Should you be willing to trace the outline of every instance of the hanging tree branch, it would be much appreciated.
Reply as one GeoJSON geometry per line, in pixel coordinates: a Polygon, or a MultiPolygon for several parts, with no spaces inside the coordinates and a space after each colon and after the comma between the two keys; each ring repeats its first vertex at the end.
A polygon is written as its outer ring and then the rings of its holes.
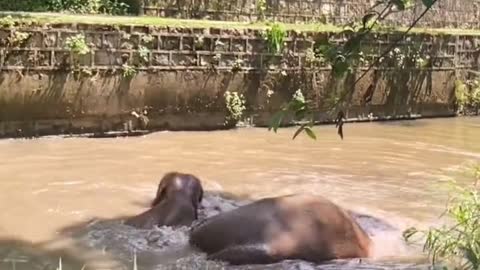
{"type": "MultiPolygon", "coordinates": [[[[332,74],[336,76],[345,74],[351,67],[352,61],[358,60],[361,41],[368,35],[379,22],[387,17],[391,12],[394,5],[400,10],[404,10],[409,2],[409,0],[380,0],[373,6],[371,11],[362,18],[362,26],[358,31],[350,30],[346,30],[343,32],[353,32],[353,34],[345,43],[342,47],[327,45],[322,45],[319,47],[320,53],[324,56],[331,62],[332,70],[332,74]],[[385,8],[379,13],[372,10],[381,4],[386,4],[385,8]],[[375,20],[369,25],[369,21],[376,16],[375,20]]],[[[285,116],[288,112],[293,112],[296,117],[301,118],[308,116],[311,117],[308,129],[303,124],[295,133],[293,140],[304,130],[310,138],[316,138],[311,129],[314,123],[313,112],[307,110],[308,101],[293,100],[280,111],[275,114],[271,121],[269,130],[273,129],[276,132],[285,116]]],[[[421,0],[426,8],[414,21],[407,30],[402,33],[401,37],[397,40],[372,63],[353,84],[353,87],[392,50],[395,48],[426,14],[438,0],[421,0]]],[[[338,131],[339,136],[343,139],[343,126],[345,115],[344,111],[339,111],[335,121],[338,131]]]]}
{"type": "Polygon", "coordinates": [[[432,0],[430,5],[426,5],[426,9],[421,13],[419,17],[415,19],[415,20],[409,27],[406,31],[402,33],[401,37],[398,39],[389,47],[368,67],[366,71],[364,71],[360,77],[354,82],[354,86],[364,77],[365,77],[367,73],[379,63],[382,58],[386,56],[389,52],[397,46],[399,42],[401,42],[404,38],[426,14],[438,0],[432,0]]]}

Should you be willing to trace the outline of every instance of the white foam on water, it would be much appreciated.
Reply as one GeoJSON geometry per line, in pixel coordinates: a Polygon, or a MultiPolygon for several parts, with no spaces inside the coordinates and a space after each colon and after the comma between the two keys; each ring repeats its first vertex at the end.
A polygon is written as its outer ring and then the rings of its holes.
{"type": "MultiPolygon", "coordinates": [[[[265,265],[228,266],[223,263],[207,261],[204,254],[200,253],[188,245],[188,234],[189,228],[183,227],[176,229],[169,227],[163,227],[146,230],[137,229],[123,224],[119,221],[104,222],[100,221],[94,221],[87,226],[88,230],[83,236],[83,240],[91,247],[110,253],[125,265],[131,265],[135,251],[140,269],[164,270],[171,269],[215,269],[248,270],[278,269],[293,270],[303,269],[307,270],[334,269],[338,270],[365,269],[427,269],[423,263],[416,264],[412,262],[412,257],[419,251],[410,249],[403,241],[400,229],[370,215],[362,213],[355,217],[359,223],[370,235],[374,244],[374,257],[368,260],[359,261],[359,259],[328,262],[324,264],[318,265],[298,260],[286,261],[277,264],[265,265]],[[403,257],[410,256],[408,261],[401,261],[403,257]]],[[[200,212],[200,219],[206,218],[225,211],[229,211],[247,203],[247,201],[239,202],[229,200],[213,194],[206,194],[200,212]]]]}

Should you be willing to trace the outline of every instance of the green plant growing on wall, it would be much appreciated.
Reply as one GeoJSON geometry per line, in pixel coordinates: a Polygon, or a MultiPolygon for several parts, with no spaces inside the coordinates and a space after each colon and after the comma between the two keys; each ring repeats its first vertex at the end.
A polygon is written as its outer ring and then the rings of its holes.
{"type": "Polygon", "coordinates": [[[278,23],[274,23],[268,30],[267,28],[265,39],[266,39],[269,52],[276,54],[277,53],[281,52],[282,49],[284,45],[284,40],[286,36],[286,32],[283,27],[279,24],[278,23]]]}
{"type": "Polygon", "coordinates": [[[460,112],[463,112],[465,107],[468,103],[468,90],[467,86],[464,82],[460,80],[456,80],[455,83],[455,93],[456,103],[458,107],[458,109],[456,109],[460,112]]]}
{"type": "Polygon", "coordinates": [[[480,106],[480,81],[478,80],[475,80],[471,81],[471,88],[469,96],[470,97],[469,100],[470,105],[478,112],[478,110],[480,106]]]}
{"type": "Polygon", "coordinates": [[[238,58],[236,59],[235,60],[232,65],[232,72],[238,72],[242,70],[242,68],[244,61],[242,59],[238,58]]]}
{"type": "Polygon", "coordinates": [[[205,37],[202,35],[196,35],[195,37],[194,44],[195,50],[202,50],[205,44],[205,37]]]}
{"type": "Polygon", "coordinates": [[[13,30],[10,34],[7,39],[8,45],[9,47],[13,47],[20,46],[32,35],[29,33],[13,30]]]}
{"type": "Polygon", "coordinates": [[[239,94],[235,92],[226,91],[224,95],[226,106],[226,108],[228,112],[225,123],[227,125],[235,125],[240,121],[244,111],[246,110],[246,105],[245,107],[246,102],[245,98],[243,94],[239,94]]]}
{"type": "Polygon", "coordinates": [[[8,15],[8,16],[1,18],[0,19],[0,26],[6,28],[10,28],[14,26],[15,25],[15,21],[13,20],[12,16],[8,15]]]}
{"type": "Polygon", "coordinates": [[[321,64],[325,62],[325,59],[320,55],[316,55],[315,50],[311,48],[308,48],[305,53],[305,60],[307,64],[310,64],[314,66],[317,64],[321,64]]]}
{"type": "Polygon", "coordinates": [[[122,76],[125,78],[130,78],[134,76],[137,72],[135,68],[127,64],[123,64],[122,67],[122,76]]]}
{"type": "Polygon", "coordinates": [[[151,44],[153,42],[154,38],[152,35],[146,35],[142,36],[142,41],[147,44],[151,44]]]}
{"type": "Polygon", "coordinates": [[[476,270],[480,269],[480,194],[479,186],[480,182],[480,165],[473,165],[470,171],[474,179],[474,185],[465,187],[458,184],[454,181],[450,181],[449,189],[452,195],[448,202],[447,209],[443,215],[454,222],[452,225],[445,225],[440,228],[431,228],[425,231],[414,228],[410,228],[404,232],[405,239],[410,242],[414,242],[412,239],[414,235],[420,234],[425,237],[424,246],[424,250],[428,252],[433,264],[436,264],[440,259],[445,259],[457,269],[464,270],[476,270]]]}
{"type": "Polygon", "coordinates": [[[65,42],[65,46],[71,53],[71,55],[73,62],[70,64],[74,66],[73,72],[74,71],[78,68],[80,60],[80,56],[88,54],[90,51],[90,49],[86,43],[84,34],[78,34],[74,36],[72,36],[67,38],[65,42]]]}
{"type": "Polygon", "coordinates": [[[150,62],[149,61],[149,57],[150,51],[147,47],[140,45],[139,48],[138,53],[139,51],[140,58],[146,63],[150,62]]]}
{"type": "Polygon", "coordinates": [[[457,112],[465,114],[470,110],[478,114],[480,107],[480,81],[476,79],[472,80],[466,80],[468,81],[456,80],[455,83],[455,96],[457,108],[457,112]]]}
{"type": "Polygon", "coordinates": [[[84,34],[77,34],[77,35],[70,37],[67,38],[65,42],[66,49],[67,49],[71,52],[78,55],[84,55],[90,52],[90,49],[86,43],[84,34]]]}

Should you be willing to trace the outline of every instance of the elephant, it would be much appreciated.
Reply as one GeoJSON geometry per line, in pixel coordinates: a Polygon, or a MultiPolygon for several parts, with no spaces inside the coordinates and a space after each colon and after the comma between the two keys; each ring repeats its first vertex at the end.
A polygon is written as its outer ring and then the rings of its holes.
{"type": "Polygon", "coordinates": [[[278,197],[265,198],[240,207],[197,222],[190,230],[189,237],[189,244],[195,248],[207,253],[207,259],[226,262],[232,265],[257,264],[271,264],[286,260],[298,259],[315,263],[336,259],[369,258],[372,253],[372,241],[364,230],[356,222],[348,212],[322,196],[303,194],[295,194],[278,197]]]}
{"type": "Polygon", "coordinates": [[[156,226],[169,226],[173,227],[182,226],[190,226],[198,217],[198,209],[203,197],[203,188],[200,180],[194,175],[176,172],[168,172],[161,180],[158,186],[156,197],[151,204],[151,208],[144,212],[136,216],[127,219],[124,224],[138,228],[145,229],[150,229],[156,226]]]}

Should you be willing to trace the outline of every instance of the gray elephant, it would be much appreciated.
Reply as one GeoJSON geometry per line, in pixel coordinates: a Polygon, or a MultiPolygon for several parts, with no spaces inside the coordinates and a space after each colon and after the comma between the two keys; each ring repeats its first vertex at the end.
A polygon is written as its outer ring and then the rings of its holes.
{"type": "Polygon", "coordinates": [[[252,264],[268,264],[286,260],[298,259],[318,263],[333,259],[362,258],[371,256],[371,240],[365,231],[359,226],[348,212],[327,199],[320,196],[306,195],[290,195],[278,197],[262,199],[231,211],[222,213],[202,221],[192,227],[190,233],[189,244],[208,254],[207,259],[225,261],[233,265],[252,264]]]}
{"type": "Polygon", "coordinates": [[[127,219],[124,224],[143,229],[150,229],[156,226],[190,226],[198,217],[198,209],[203,197],[203,188],[199,179],[193,175],[176,172],[169,172],[161,180],[158,187],[156,196],[152,203],[150,209],[136,216],[127,219]]]}

